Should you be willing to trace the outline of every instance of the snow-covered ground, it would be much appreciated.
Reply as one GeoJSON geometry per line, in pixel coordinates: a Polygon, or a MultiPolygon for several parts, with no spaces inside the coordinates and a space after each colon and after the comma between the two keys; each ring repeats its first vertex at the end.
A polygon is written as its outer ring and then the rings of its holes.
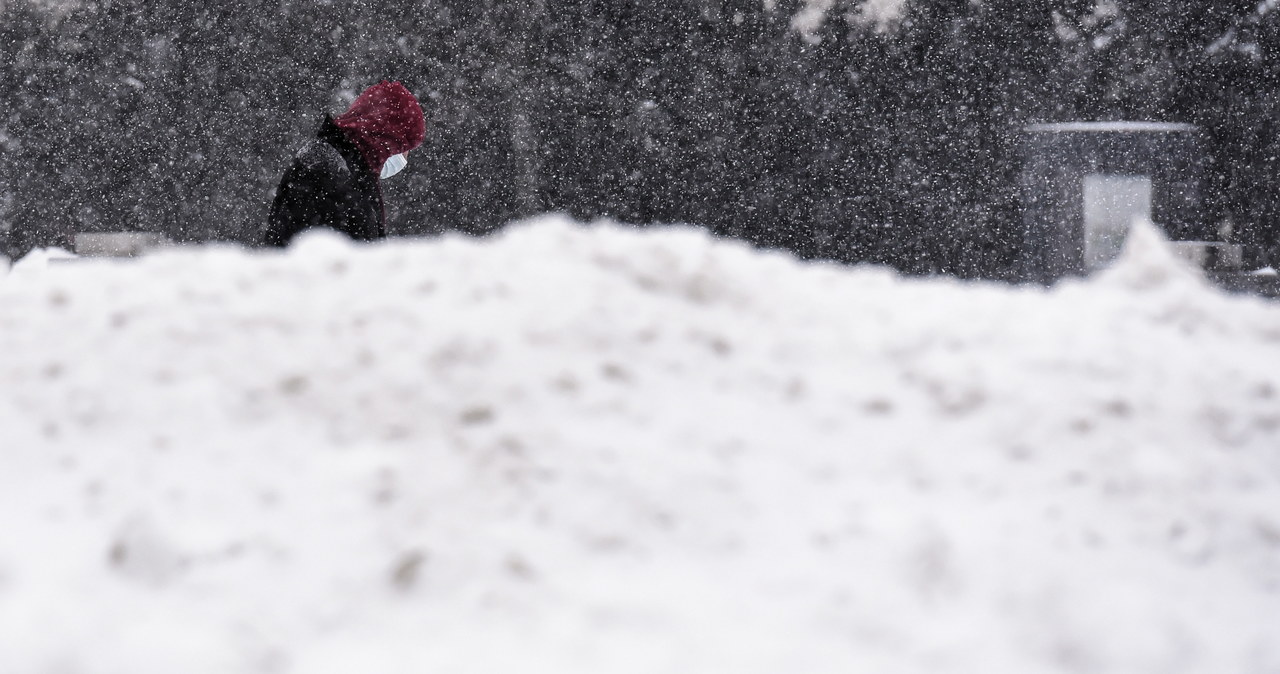
{"type": "Polygon", "coordinates": [[[1048,290],[900,278],[887,271],[804,264],[683,229],[639,230],[545,219],[515,226],[498,237],[353,246],[334,236],[309,235],[285,255],[224,249],[177,250],[130,262],[28,259],[0,277],[0,665],[2,674],[344,673],[359,672],[1028,673],[1042,672],[1272,674],[1280,671],[1280,305],[1216,292],[1179,265],[1150,230],[1138,230],[1125,257],[1101,277],[1048,290]]]}

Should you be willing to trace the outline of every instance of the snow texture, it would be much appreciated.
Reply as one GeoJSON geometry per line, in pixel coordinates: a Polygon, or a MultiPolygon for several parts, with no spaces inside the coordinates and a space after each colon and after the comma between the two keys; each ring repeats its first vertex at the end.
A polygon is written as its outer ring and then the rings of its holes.
{"type": "MultiPolygon", "coordinates": [[[[818,34],[829,19],[836,4],[834,0],[804,0],[791,19],[791,27],[812,43],[816,42],[818,34]]],[[[903,9],[903,0],[867,0],[845,14],[844,19],[848,21],[871,24],[883,29],[900,16],[903,9]]]]}
{"type": "Polygon", "coordinates": [[[1280,307],[1254,298],[1222,295],[1180,264],[1150,227],[1137,227],[1124,257],[1098,277],[1046,289],[901,278],[885,270],[806,264],[683,228],[639,229],[545,218],[481,240],[460,237],[359,246],[327,234],[309,234],[283,255],[216,248],[164,251],[132,262],[82,259],[43,265],[19,261],[0,284],[0,671],[7,674],[465,672],[878,672],[1280,673],[1280,307]]]}
{"type": "Polygon", "coordinates": [[[1027,130],[1037,132],[1108,132],[1131,133],[1166,132],[1179,132],[1194,131],[1198,128],[1192,124],[1142,121],[1107,121],[1103,122],[1074,122],[1033,124],[1028,126],[1027,130]]]}

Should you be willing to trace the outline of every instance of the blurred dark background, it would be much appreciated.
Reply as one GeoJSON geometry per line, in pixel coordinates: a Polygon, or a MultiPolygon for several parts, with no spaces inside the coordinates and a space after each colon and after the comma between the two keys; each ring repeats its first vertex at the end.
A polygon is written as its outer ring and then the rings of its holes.
{"type": "Polygon", "coordinates": [[[789,0],[371,0],[353,3],[312,0],[100,0],[57,5],[11,0],[0,8],[0,240],[14,256],[34,246],[63,245],[78,231],[158,230],[179,241],[254,240],[280,174],[328,110],[340,113],[361,89],[381,79],[400,79],[421,98],[428,120],[428,138],[402,175],[384,183],[393,234],[487,233],[516,218],[550,210],[639,224],[685,222],[806,257],[889,264],[906,272],[1001,278],[1011,275],[1022,234],[1017,188],[1019,128],[1030,122],[1127,119],[1189,122],[1202,126],[1212,153],[1206,211],[1247,247],[1252,265],[1280,262],[1280,11],[1275,0],[1148,1],[906,0],[893,15],[877,15],[858,0],[808,4],[789,0]]]}

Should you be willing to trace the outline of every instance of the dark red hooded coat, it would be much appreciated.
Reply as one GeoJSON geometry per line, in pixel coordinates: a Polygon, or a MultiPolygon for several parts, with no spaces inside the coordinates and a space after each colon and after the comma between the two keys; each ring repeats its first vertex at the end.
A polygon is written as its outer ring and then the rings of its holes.
{"type": "Polygon", "coordinates": [[[334,229],[356,240],[367,241],[386,237],[385,217],[379,179],[382,166],[389,157],[410,151],[420,145],[425,135],[425,122],[421,108],[415,97],[402,84],[384,81],[365,90],[344,114],[336,118],[326,115],[314,141],[301,152],[286,171],[277,190],[262,243],[271,246],[286,246],[295,235],[306,229],[321,227],[334,229]]]}

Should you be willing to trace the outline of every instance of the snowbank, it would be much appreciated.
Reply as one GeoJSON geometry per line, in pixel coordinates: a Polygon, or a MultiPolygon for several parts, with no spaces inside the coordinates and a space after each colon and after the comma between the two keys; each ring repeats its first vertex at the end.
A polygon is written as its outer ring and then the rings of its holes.
{"type": "Polygon", "coordinates": [[[882,270],[805,265],[683,229],[639,230],[541,219],[482,242],[459,238],[360,247],[315,234],[284,255],[217,249],[166,252],[132,262],[78,260],[0,277],[0,673],[409,672],[1071,672],[1279,672],[1280,647],[1280,307],[1216,292],[1178,265],[1152,233],[1141,229],[1127,255],[1103,277],[1047,290],[902,279],[882,270]]]}

